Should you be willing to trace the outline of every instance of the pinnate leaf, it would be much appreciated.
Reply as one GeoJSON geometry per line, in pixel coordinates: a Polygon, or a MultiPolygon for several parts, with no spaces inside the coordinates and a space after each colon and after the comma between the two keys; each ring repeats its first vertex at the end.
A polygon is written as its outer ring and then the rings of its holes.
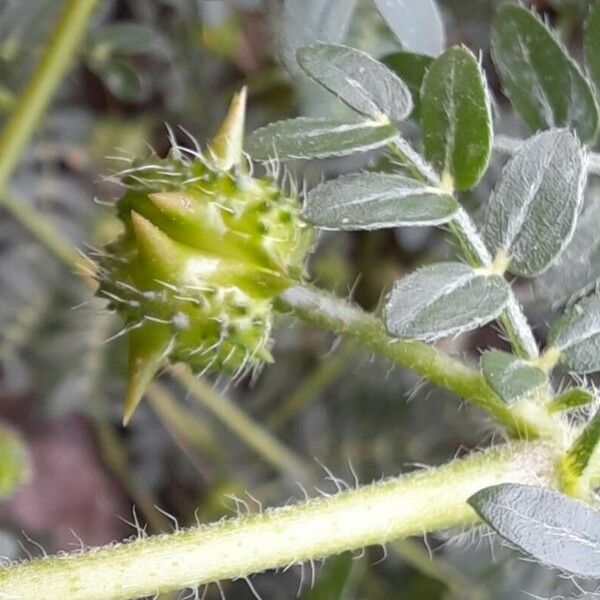
{"type": "Polygon", "coordinates": [[[361,120],[353,121],[330,118],[313,118],[299,117],[299,118],[276,122],[254,131],[246,140],[246,149],[255,160],[266,160],[270,158],[291,159],[325,158],[331,156],[342,156],[379,148],[391,142],[397,134],[397,128],[388,121],[367,121],[361,120]]]}
{"type": "Polygon", "coordinates": [[[504,168],[500,182],[491,197],[487,208],[483,234],[489,248],[496,253],[503,252],[510,258],[509,269],[513,274],[530,277],[540,274],[554,262],[571,239],[583,199],[587,168],[587,154],[574,135],[564,128],[542,132],[526,142],[504,168]]]}
{"type": "Polygon", "coordinates": [[[564,314],[553,324],[548,333],[547,344],[556,347],[560,350],[559,363],[568,370],[579,373],[587,373],[600,371],[600,293],[595,293],[590,296],[567,308],[564,314]]]}
{"type": "Polygon", "coordinates": [[[513,403],[547,383],[547,378],[545,373],[528,362],[513,355],[499,350],[493,349],[483,355],[481,361],[481,370],[490,387],[507,403],[513,403]]]}
{"type": "Polygon", "coordinates": [[[468,499],[469,503],[484,521],[505,539],[542,563],[585,577],[600,577],[600,513],[584,503],[577,501],[555,491],[539,487],[508,483],[483,489],[468,499]]]}
{"type": "Polygon", "coordinates": [[[493,22],[491,39],[492,55],[504,89],[515,109],[532,130],[564,126],[572,127],[583,142],[591,142],[597,137],[599,122],[598,108],[592,89],[578,67],[548,28],[527,9],[517,4],[508,4],[499,10],[493,22]]]}
{"type": "Polygon", "coordinates": [[[454,334],[476,328],[496,318],[506,306],[510,297],[510,289],[504,278],[479,272],[467,265],[460,263],[439,263],[420,269],[396,282],[387,300],[385,311],[385,319],[388,330],[393,336],[412,339],[433,339],[454,334]]]}
{"type": "Polygon", "coordinates": [[[485,77],[474,55],[465,47],[455,47],[448,50],[433,62],[424,78],[421,93],[421,123],[425,156],[442,176],[451,176],[455,188],[462,190],[471,188],[480,180],[489,162],[493,135],[490,102],[485,77]]]}
{"type": "Polygon", "coordinates": [[[445,34],[441,16],[435,0],[374,0],[375,5],[386,22],[403,47],[407,50],[436,57],[443,51],[445,44],[445,34]]]}
{"type": "Polygon", "coordinates": [[[305,217],[314,224],[325,229],[356,230],[411,226],[439,225],[452,219],[458,209],[458,203],[453,197],[413,179],[400,175],[365,172],[342,177],[322,184],[313,189],[307,196],[304,211],[305,217]]]}
{"type": "Polygon", "coordinates": [[[377,119],[384,115],[393,120],[400,121],[406,118],[412,110],[412,97],[406,84],[392,71],[366,53],[343,45],[318,44],[298,50],[298,63],[310,77],[333,93],[349,106],[363,115],[377,119]]]}

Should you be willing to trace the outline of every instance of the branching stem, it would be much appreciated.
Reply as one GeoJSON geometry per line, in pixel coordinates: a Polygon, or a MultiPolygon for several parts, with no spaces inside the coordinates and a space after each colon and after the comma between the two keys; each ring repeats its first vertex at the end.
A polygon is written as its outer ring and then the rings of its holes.
{"type": "Polygon", "coordinates": [[[521,437],[536,437],[538,429],[536,425],[527,421],[515,414],[493,391],[480,373],[470,368],[462,362],[443,353],[433,346],[421,342],[396,339],[389,336],[378,318],[372,314],[366,313],[357,307],[323,291],[309,286],[298,286],[287,289],[281,296],[282,310],[289,310],[302,319],[312,322],[324,328],[357,341],[362,345],[386,357],[396,364],[412,370],[434,384],[444,387],[472,403],[490,412],[495,418],[521,437]]]}

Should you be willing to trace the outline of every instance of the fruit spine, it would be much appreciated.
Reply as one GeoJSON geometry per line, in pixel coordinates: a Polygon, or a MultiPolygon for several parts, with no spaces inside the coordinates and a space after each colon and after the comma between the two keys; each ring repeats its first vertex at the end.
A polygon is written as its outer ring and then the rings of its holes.
{"type": "Polygon", "coordinates": [[[122,173],[122,183],[128,190],[115,206],[124,227],[122,235],[104,249],[97,268],[98,292],[124,319],[129,344],[128,381],[125,403],[124,424],[129,421],[148,384],[165,361],[188,363],[196,373],[211,369],[225,371],[233,375],[272,361],[270,350],[274,300],[285,288],[302,278],[305,258],[313,241],[312,229],[301,220],[298,200],[281,189],[273,178],[255,178],[250,172],[242,150],[245,114],[246,91],[242,90],[233,100],[228,113],[214,138],[203,152],[175,147],[166,159],[153,158],[152,164],[139,164],[122,173]]]}

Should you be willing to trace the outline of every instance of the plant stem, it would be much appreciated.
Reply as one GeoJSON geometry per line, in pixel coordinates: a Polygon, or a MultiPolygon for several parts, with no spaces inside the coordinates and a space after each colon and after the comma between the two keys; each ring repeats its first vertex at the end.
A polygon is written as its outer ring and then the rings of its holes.
{"type": "Polygon", "coordinates": [[[57,85],[67,70],[82,38],[97,0],[66,0],[60,17],[56,24],[39,62],[25,87],[15,101],[14,108],[9,119],[0,135],[0,193],[3,192],[27,142],[49,102],[57,85]]]}
{"type": "Polygon", "coordinates": [[[469,456],[435,469],[421,471],[326,497],[320,497],[295,506],[289,506],[158,537],[141,538],[128,543],[65,556],[44,558],[0,569],[0,592],[2,597],[35,599],[66,598],[70,600],[124,600],[198,586],[225,579],[244,578],[255,572],[282,567],[430,531],[477,523],[477,517],[466,501],[473,493],[487,486],[508,482],[555,486],[553,470],[556,457],[550,446],[541,443],[522,442],[469,456]]]}
{"type": "Polygon", "coordinates": [[[226,397],[218,393],[201,379],[194,376],[187,366],[180,364],[171,367],[171,371],[178,380],[189,390],[193,397],[206,409],[215,416],[240,439],[273,467],[286,476],[304,481],[311,481],[311,469],[304,461],[287,448],[266,430],[254,421],[226,397]]]}
{"type": "Polygon", "coordinates": [[[417,341],[402,340],[390,337],[385,330],[380,320],[372,314],[366,313],[359,308],[323,291],[310,286],[298,286],[287,289],[280,297],[283,304],[282,310],[287,310],[305,320],[316,324],[337,334],[356,340],[362,345],[385,356],[395,364],[412,370],[434,384],[444,387],[470,402],[490,412],[497,420],[505,425],[513,432],[522,437],[536,437],[538,428],[536,424],[525,420],[514,413],[495,393],[487,384],[482,375],[461,362],[441,352],[433,346],[417,341]]]}

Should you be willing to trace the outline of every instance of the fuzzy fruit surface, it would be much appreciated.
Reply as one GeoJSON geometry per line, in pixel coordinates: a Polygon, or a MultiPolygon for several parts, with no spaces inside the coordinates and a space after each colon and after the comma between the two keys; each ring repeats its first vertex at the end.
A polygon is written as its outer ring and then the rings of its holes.
{"type": "Polygon", "coordinates": [[[194,159],[177,156],[128,170],[122,181],[128,190],[117,204],[118,215],[124,225],[124,234],[107,247],[98,269],[99,291],[122,316],[129,331],[130,361],[153,362],[163,358],[188,364],[196,371],[211,368],[232,372],[270,360],[273,300],[282,290],[302,278],[305,258],[313,241],[312,229],[300,219],[300,207],[296,198],[283,192],[271,178],[255,178],[237,167],[227,170],[218,169],[199,156],[194,159]]]}

